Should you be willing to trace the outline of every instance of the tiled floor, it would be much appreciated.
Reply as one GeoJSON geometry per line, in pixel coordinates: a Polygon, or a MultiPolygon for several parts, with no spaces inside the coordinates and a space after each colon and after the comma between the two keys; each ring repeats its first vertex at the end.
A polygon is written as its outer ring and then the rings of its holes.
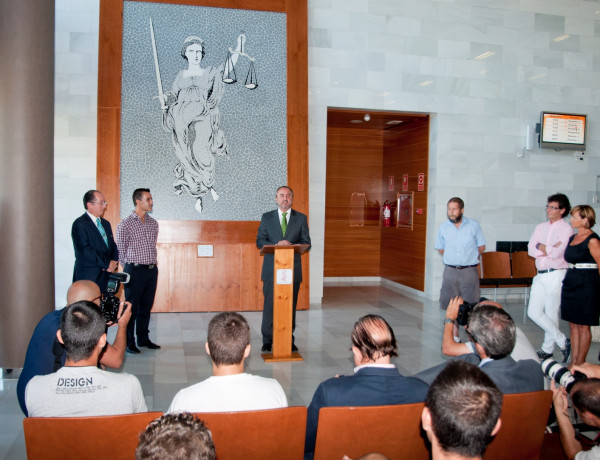
{"type": "MultiPolygon", "coordinates": [[[[412,374],[438,363],[444,359],[440,352],[443,314],[437,303],[420,298],[408,296],[383,287],[364,287],[326,287],[322,306],[306,311],[299,311],[297,315],[296,342],[304,358],[304,362],[265,364],[260,356],[261,339],[260,332],[261,312],[244,313],[251,327],[253,349],[247,363],[247,372],[277,379],[283,386],[290,405],[308,405],[317,386],[321,381],[340,373],[351,373],[353,366],[351,356],[349,335],[356,318],[368,313],[377,313],[387,319],[394,329],[399,344],[399,355],[395,362],[403,374],[412,374]]],[[[135,374],[141,380],[149,410],[166,410],[174,394],[181,388],[208,377],[211,373],[211,364],[204,350],[207,325],[215,313],[182,313],[178,314],[154,314],[151,320],[152,340],[162,345],[162,349],[157,351],[143,350],[141,355],[127,356],[123,371],[135,374]]],[[[14,375],[0,381],[0,459],[26,459],[22,424],[23,417],[17,402],[14,375]]],[[[515,298],[504,304],[517,323],[524,331],[537,349],[544,334],[529,318],[523,325],[523,299],[515,298]]],[[[599,346],[593,343],[587,359],[596,363],[599,346]]],[[[562,322],[561,329],[567,333],[568,325],[562,322]]]]}

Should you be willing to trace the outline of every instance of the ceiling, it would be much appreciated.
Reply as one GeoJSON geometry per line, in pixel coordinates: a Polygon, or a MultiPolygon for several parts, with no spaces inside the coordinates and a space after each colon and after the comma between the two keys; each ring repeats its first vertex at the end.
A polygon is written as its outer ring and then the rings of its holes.
{"type": "Polygon", "coordinates": [[[329,127],[362,129],[383,130],[410,123],[416,120],[428,117],[428,114],[400,112],[393,112],[375,111],[363,109],[356,109],[328,108],[327,126],[329,127]],[[369,114],[370,118],[368,122],[364,120],[365,114],[369,114]],[[360,123],[352,122],[353,120],[357,121],[360,120],[360,123]]]}

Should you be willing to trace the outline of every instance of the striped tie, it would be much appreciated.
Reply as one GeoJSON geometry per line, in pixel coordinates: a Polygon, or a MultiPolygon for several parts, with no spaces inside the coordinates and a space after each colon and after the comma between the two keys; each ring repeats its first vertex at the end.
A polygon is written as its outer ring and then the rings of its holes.
{"type": "Polygon", "coordinates": [[[106,233],[102,225],[100,218],[97,218],[96,220],[96,224],[99,231],[104,241],[108,248],[108,241],[106,233]]]}

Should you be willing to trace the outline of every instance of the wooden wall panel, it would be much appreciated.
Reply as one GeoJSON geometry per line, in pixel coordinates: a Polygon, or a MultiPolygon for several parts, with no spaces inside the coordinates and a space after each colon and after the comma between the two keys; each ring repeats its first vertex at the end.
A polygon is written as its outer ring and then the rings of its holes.
{"type": "Polygon", "coordinates": [[[386,185],[389,176],[395,176],[395,190],[391,192],[384,190],[382,199],[395,203],[397,194],[402,190],[402,176],[407,173],[409,177],[408,192],[414,192],[413,211],[413,229],[401,228],[383,228],[381,240],[381,276],[398,283],[422,291],[424,290],[425,268],[425,252],[427,213],[427,188],[429,145],[429,116],[418,119],[411,123],[394,129],[386,130],[384,137],[383,158],[383,176],[382,180],[386,185]],[[419,192],[417,182],[419,173],[425,173],[424,191],[419,192]],[[421,209],[423,214],[417,214],[415,209],[421,209]]]}
{"type": "Polygon", "coordinates": [[[381,131],[347,128],[328,128],[327,141],[327,162],[325,222],[324,277],[345,277],[378,276],[380,260],[379,248],[380,240],[379,207],[381,200],[381,173],[383,145],[383,135],[381,131]],[[373,204],[373,212],[365,211],[365,225],[361,227],[350,227],[350,201],[353,192],[365,193],[367,201],[373,204]]]}
{"type": "MultiPolygon", "coordinates": [[[[159,282],[154,311],[262,310],[262,283],[260,279],[261,258],[255,245],[258,222],[216,221],[159,221],[160,227],[158,250],[159,282]],[[197,258],[197,244],[213,244],[214,259],[197,258]]],[[[287,14],[287,76],[288,183],[294,190],[294,208],[308,215],[308,99],[307,0],[186,0],[141,0],[160,3],[192,5],[281,12],[287,14]]],[[[100,0],[97,171],[97,188],[103,192],[110,203],[106,215],[115,228],[119,219],[121,70],[123,22],[123,0],[100,0]]],[[[309,254],[303,256],[303,277],[298,304],[299,310],[309,307],[309,254]]]]}

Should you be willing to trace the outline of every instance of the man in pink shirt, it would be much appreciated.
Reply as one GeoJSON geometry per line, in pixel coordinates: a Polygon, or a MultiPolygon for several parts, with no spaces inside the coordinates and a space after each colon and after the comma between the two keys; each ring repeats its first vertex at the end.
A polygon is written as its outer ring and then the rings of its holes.
{"type": "Polygon", "coordinates": [[[569,240],[573,232],[572,228],[563,218],[569,214],[571,207],[566,195],[558,193],[547,198],[546,212],[549,220],[537,226],[528,244],[528,254],[535,259],[537,274],[533,280],[527,315],[540,327],[545,331],[544,341],[537,353],[540,359],[553,358],[554,344],[558,345],[561,350],[564,364],[569,361],[571,350],[570,340],[559,330],[559,312],[562,284],[567,268],[567,263],[564,258],[564,253],[569,240]]]}

